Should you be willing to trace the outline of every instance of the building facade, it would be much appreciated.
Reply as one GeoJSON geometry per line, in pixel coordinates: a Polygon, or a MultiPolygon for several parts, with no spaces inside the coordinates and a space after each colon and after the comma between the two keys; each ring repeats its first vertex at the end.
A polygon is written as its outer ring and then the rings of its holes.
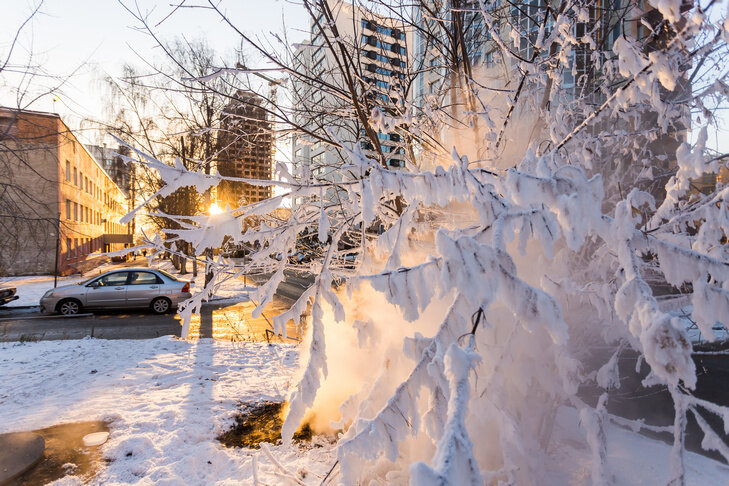
{"type": "MultiPolygon", "coordinates": [[[[271,180],[275,151],[272,125],[263,98],[251,92],[239,91],[235,98],[226,108],[221,118],[221,130],[217,138],[218,152],[217,168],[221,176],[271,180]]],[[[218,185],[217,200],[220,207],[228,205],[234,209],[244,205],[259,202],[272,196],[272,186],[260,186],[237,181],[223,181],[218,185]]]]}
{"type": "MultiPolygon", "coordinates": [[[[364,87],[359,95],[367,106],[376,108],[385,115],[395,117],[403,115],[404,105],[402,85],[407,61],[405,34],[402,24],[344,1],[330,1],[338,36],[351,52],[356,77],[362,80],[364,87]]],[[[319,181],[338,182],[342,179],[339,169],[346,161],[346,156],[340,151],[321,140],[334,138],[348,147],[359,145],[366,155],[377,160],[376,151],[356,115],[345,116],[352,111],[351,103],[313,83],[299,81],[294,82],[293,90],[295,98],[295,123],[313,133],[300,133],[293,136],[292,157],[294,172],[304,181],[319,181]]],[[[309,41],[299,46],[296,51],[296,70],[328,84],[346,89],[346,80],[333,53],[325,41],[325,35],[334,40],[333,30],[321,16],[311,23],[311,36],[309,41]]],[[[385,163],[391,168],[405,167],[406,156],[400,135],[395,130],[381,131],[377,133],[385,163]]]]}
{"type": "Polygon", "coordinates": [[[125,146],[119,146],[116,148],[112,148],[104,146],[88,145],[87,148],[92,155],[102,166],[106,172],[120,189],[121,189],[128,195],[132,196],[133,186],[133,168],[132,164],[125,161],[123,156],[129,156],[129,149],[125,146]]]}
{"type": "Polygon", "coordinates": [[[3,182],[10,192],[4,192],[0,217],[0,223],[9,230],[0,235],[0,275],[60,274],[65,275],[78,272],[92,258],[104,252],[120,250],[132,243],[131,224],[121,225],[118,220],[129,211],[127,196],[57,114],[0,108],[0,162],[4,171],[3,182]]]}
{"type": "MultiPolygon", "coordinates": [[[[450,108],[452,119],[466,119],[469,112],[479,111],[487,116],[473,119],[468,127],[442,126],[432,131],[444,147],[458,146],[472,161],[489,159],[489,166],[504,169],[518,165],[531,147],[539,151],[565,136],[620,86],[621,80],[613,75],[615,68],[609,62],[617,57],[612,48],[622,35],[637,40],[646,54],[664,46],[674,34],[669,28],[661,28],[663,20],[658,11],[647,3],[598,1],[569,13],[575,19],[564,34],[580,41],[561,51],[557,43],[545,48],[539,34],[543,25],[547,34],[555,27],[545,0],[497,1],[485,3],[490,12],[491,26],[486,25],[478,0],[449,0],[440,2],[424,0],[439,13],[435,18],[424,11],[422,4],[414,7],[413,16],[417,27],[414,32],[414,64],[413,103],[421,117],[428,118],[428,105],[450,108]],[[470,106],[463,76],[449,74],[466,70],[477,87],[477,101],[470,106]],[[492,140],[478,134],[478,128],[483,128],[485,119],[500,130],[492,140]],[[547,128],[548,111],[562,118],[560,123],[547,128]],[[456,30],[444,35],[444,24],[449,29],[465,26],[462,37],[456,30]],[[547,84],[536,80],[555,67],[547,84]],[[460,54],[445,57],[444,44],[460,54]],[[460,69],[451,69],[456,59],[460,69]]],[[[589,129],[595,136],[583,146],[571,145],[572,154],[589,153],[590,171],[603,174],[608,194],[619,194],[619,174],[627,179],[640,178],[641,171],[650,167],[654,176],[642,187],[661,201],[665,196],[662,187],[676,169],[675,152],[685,136],[685,127],[675,126],[659,131],[660,115],[647,106],[636,118],[606,117],[592,121],[589,129]],[[619,137],[599,137],[600,133],[646,133],[640,148],[629,153],[619,137]]],[[[673,92],[660,88],[660,99],[670,105],[672,99],[681,99],[690,93],[690,86],[681,72],[682,78],[673,92]]],[[[431,164],[448,163],[447,154],[431,164]]],[[[682,9],[691,6],[684,1],[682,9]]]]}

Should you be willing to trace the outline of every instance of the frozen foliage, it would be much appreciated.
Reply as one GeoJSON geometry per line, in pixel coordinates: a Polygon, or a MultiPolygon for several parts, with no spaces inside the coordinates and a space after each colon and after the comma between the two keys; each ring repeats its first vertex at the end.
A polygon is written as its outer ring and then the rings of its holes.
{"type": "MultiPolygon", "coordinates": [[[[287,268],[305,268],[316,277],[289,311],[274,319],[274,332],[285,334],[285,323],[309,312],[297,384],[291,387],[282,437],[288,442],[303,421],[332,422],[338,430],[336,476],[342,484],[541,484],[558,428],[557,412],[565,403],[576,409],[591,456],[591,483],[609,485],[617,472],[609,470],[610,423],[672,434],[670,484],[685,484],[684,443],[688,412],[716,414],[729,431],[729,409],[693,397],[697,381],[691,343],[682,320],[662,307],[657,291],[691,294],[692,314],[704,339],[714,340],[713,327],[729,323],[729,270],[725,237],[729,230],[728,188],[704,195],[690,192],[693,179],[720,170],[719,158],[708,157],[708,127],[712,122],[711,110],[726,100],[724,70],[703,67],[726,52],[725,34],[699,9],[674,0],[652,1],[663,19],[651,22],[633,2],[597,21],[591,1],[545,6],[543,20],[527,33],[516,23],[503,32],[499,10],[481,1],[479,12],[502,59],[504,75],[518,82],[500,84],[493,91],[509,98],[490,110],[478,80],[456,70],[447,94],[419,112],[413,107],[397,114],[375,105],[363,110],[358,92],[342,93],[373,131],[397,131],[402,139],[422,141],[404,170],[396,170],[363,150],[363,145],[343,141],[330,129],[321,135],[344,156],[335,178],[313,179],[308,166],[293,174],[280,170],[285,180],[253,183],[278,185],[282,194],[268,201],[246,205],[218,216],[185,218],[176,233],[199,249],[217,245],[227,235],[237,242],[254,243],[257,250],[240,268],[243,273],[269,264],[270,280],[258,288],[259,310],[271,299],[287,268]],[[643,386],[666,386],[676,407],[673,425],[659,427],[617,417],[608,412],[609,391],[620,387],[619,358],[630,349],[650,371],[643,386]],[[285,200],[292,210],[287,220],[264,220],[240,233],[246,218],[265,215],[285,200]],[[452,120],[436,126],[443,144],[422,142],[435,120],[452,120]],[[300,265],[286,259],[300,249],[306,239],[310,261],[300,265]],[[652,33],[642,37],[619,29],[630,21],[652,33]],[[600,390],[599,400],[592,402],[578,393],[582,385],[600,390]],[[342,405],[338,412],[324,412],[321,396],[342,405]],[[695,95],[688,78],[700,78],[708,88],[695,95]],[[352,363],[359,367],[346,378],[339,371],[352,363]],[[576,54],[591,68],[577,72],[576,54]],[[534,55],[513,48],[527,42],[534,55]],[[349,396],[337,396],[332,390],[348,390],[349,396]],[[597,38],[612,44],[597,48],[597,38]],[[696,138],[685,138],[690,127],[696,138]]],[[[144,156],[140,161],[159,171],[172,190],[186,184],[202,191],[227,178],[180,170],[144,156]]],[[[727,455],[727,445],[698,417],[706,448],[727,455]]],[[[199,305],[197,295],[185,311],[199,305]]]]}

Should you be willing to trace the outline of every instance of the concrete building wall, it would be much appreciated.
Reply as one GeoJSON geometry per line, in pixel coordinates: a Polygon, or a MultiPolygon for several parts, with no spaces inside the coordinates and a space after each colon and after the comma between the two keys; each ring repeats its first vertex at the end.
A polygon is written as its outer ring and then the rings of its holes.
{"type": "Polygon", "coordinates": [[[76,272],[78,266],[89,258],[102,252],[123,249],[131,240],[129,225],[119,225],[119,218],[129,210],[126,196],[56,114],[0,109],[0,118],[8,128],[1,143],[0,155],[12,170],[4,177],[14,189],[33,197],[21,199],[22,203],[13,208],[5,208],[5,221],[19,221],[17,232],[0,236],[0,275],[53,274],[56,267],[56,245],[58,245],[58,270],[61,275],[76,272]]]}
{"type": "Polygon", "coordinates": [[[7,169],[1,178],[4,192],[0,212],[0,275],[45,273],[54,268],[58,210],[58,154],[57,119],[18,117],[16,113],[0,110],[0,156],[2,160],[2,167],[7,169]]]}

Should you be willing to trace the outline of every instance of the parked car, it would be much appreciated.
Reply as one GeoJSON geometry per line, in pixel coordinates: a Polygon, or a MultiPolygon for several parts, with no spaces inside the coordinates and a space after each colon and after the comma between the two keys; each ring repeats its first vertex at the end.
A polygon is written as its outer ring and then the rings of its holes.
{"type": "Polygon", "coordinates": [[[16,288],[12,287],[4,287],[0,289],[0,306],[4,305],[10,302],[19,298],[16,294],[16,288]]]}
{"type": "Polygon", "coordinates": [[[59,287],[48,291],[41,299],[41,312],[46,313],[58,312],[64,315],[75,315],[86,309],[150,308],[156,314],[163,314],[178,306],[183,301],[190,297],[190,282],[181,280],[162,270],[146,268],[125,268],[110,271],[81,283],[59,287]]]}

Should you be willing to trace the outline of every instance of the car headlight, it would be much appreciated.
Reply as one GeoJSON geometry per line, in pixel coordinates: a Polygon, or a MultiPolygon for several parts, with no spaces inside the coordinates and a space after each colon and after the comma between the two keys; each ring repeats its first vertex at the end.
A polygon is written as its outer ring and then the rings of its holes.
{"type": "Polygon", "coordinates": [[[43,295],[42,299],[48,298],[52,296],[54,291],[53,289],[48,291],[43,295]]]}

